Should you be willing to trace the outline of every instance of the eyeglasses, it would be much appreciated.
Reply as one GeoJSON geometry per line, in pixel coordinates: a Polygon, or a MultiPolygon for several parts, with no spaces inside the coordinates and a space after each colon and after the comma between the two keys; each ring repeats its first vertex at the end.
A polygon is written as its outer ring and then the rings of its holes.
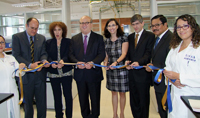
{"type": "Polygon", "coordinates": [[[161,25],[163,24],[161,23],[159,24],[151,25],[150,28],[155,28],[153,27],[157,28],[161,25]]]}
{"type": "Polygon", "coordinates": [[[111,27],[115,27],[117,25],[113,24],[111,25],[106,26],[109,28],[111,27]]]}
{"type": "Polygon", "coordinates": [[[81,25],[85,25],[83,24],[88,25],[89,23],[93,23],[91,22],[80,22],[81,25]]]}
{"type": "Polygon", "coordinates": [[[1,45],[5,45],[5,42],[3,41],[0,42],[1,45]]]}
{"type": "Polygon", "coordinates": [[[188,25],[184,25],[182,26],[177,26],[176,29],[178,31],[182,30],[180,29],[182,28],[184,30],[188,29],[190,26],[188,25]]]}

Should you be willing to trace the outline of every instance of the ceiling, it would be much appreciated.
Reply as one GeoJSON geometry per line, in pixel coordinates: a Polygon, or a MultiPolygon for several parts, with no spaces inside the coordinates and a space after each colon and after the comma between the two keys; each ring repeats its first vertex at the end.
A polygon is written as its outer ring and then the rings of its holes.
{"type": "MultiPolygon", "coordinates": [[[[117,14],[119,17],[128,17],[127,14],[129,14],[131,15],[135,13],[139,13],[139,6],[138,8],[139,4],[141,9],[140,9],[142,13],[146,13],[149,14],[150,8],[150,0],[70,0],[70,7],[72,18],[75,18],[83,15],[89,13],[89,3],[92,1],[100,1],[100,3],[96,3],[91,5],[92,7],[92,13],[98,17],[100,12],[105,14],[109,16],[106,17],[109,17],[113,15],[113,13],[116,18],[117,14]],[[140,5],[139,3],[138,1],[140,1],[140,5]],[[126,16],[125,14],[126,12],[126,16]]],[[[56,8],[62,8],[62,0],[0,0],[0,2],[4,2],[10,4],[31,3],[29,2],[38,2],[41,4],[37,6],[28,6],[24,7],[27,8],[32,11],[35,10],[41,9],[56,8]]],[[[159,1],[173,1],[171,0],[156,0],[159,1]]]]}
{"type": "MultiPolygon", "coordinates": [[[[2,2],[8,3],[11,4],[27,3],[30,2],[40,2],[41,5],[38,7],[49,8],[58,8],[62,6],[62,0],[0,0],[2,2]]],[[[73,3],[88,2],[89,4],[89,1],[102,1],[101,3],[110,1],[118,3],[127,3],[139,1],[151,1],[149,0],[70,0],[71,3],[73,3]]],[[[32,7],[28,6],[28,8],[31,8],[36,9],[34,8],[39,6],[36,6],[32,7]]]]}

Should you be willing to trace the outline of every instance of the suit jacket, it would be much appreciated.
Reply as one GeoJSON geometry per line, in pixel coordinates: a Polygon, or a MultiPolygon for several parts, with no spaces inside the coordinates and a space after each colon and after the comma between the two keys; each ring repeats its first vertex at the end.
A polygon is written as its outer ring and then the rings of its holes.
{"type": "MultiPolygon", "coordinates": [[[[127,55],[127,60],[130,60],[131,62],[131,63],[136,61],[137,62],[138,62],[140,66],[147,65],[150,61],[152,48],[154,43],[155,38],[154,34],[145,30],[143,30],[142,34],[136,47],[135,49],[135,33],[130,34],[128,37],[129,43],[129,47],[127,55]]],[[[133,69],[129,70],[129,79],[130,81],[133,80],[137,82],[142,82],[142,83],[146,82],[150,83],[151,81],[151,73],[149,73],[143,68],[141,69],[137,69],[139,70],[133,69]]]]}
{"type": "MultiPolygon", "coordinates": [[[[59,60],[58,59],[58,55],[57,40],[55,38],[47,40],[46,45],[46,50],[48,55],[48,59],[46,59],[50,62],[59,60]]],[[[61,40],[60,49],[60,56],[63,61],[67,63],[68,61],[69,63],[68,52],[69,54],[70,39],[66,38],[64,38],[61,40]]],[[[51,66],[47,69],[50,73],[57,74],[58,74],[58,72],[57,68],[52,68],[52,66],[51,66]]],[[[72,66],[63,66],[62,69],[63,73],[70,71],[72,68],[72,66]]]]}
{"type": "MultiPolygon", "coordinates": [[[[83,40],[82,33],[80,33],[72,37],[70,46],[69,55],[70,60],[74,63],[76,63],[80,61],[84,62],[88,62],[92,61],[97,64],[99,64],[104,60],[105,56],[105,48],[103,38],[104,37],[92,31],[91,32],[88,43],[87,48],[86,54],[84,54],[83,40]]],[[[75,68],[74,71],[74,79],[79,82],[81,81],[94,82],[98,82],[102,80],[103,80],[103,78],[102,69],[99,67],[94,67],[96,68],[87,69],[83,69],[75,68]]]]}
{"type": "MultiPolygon", "coordinates": [[[[165,66],[165,61],[167,56],[170,49],[169,48],[169,44],[173,34],[172,33],[169,29],[163,36],[160,40],[155,49],[152,50],[152,64],[157,67],[162,68],[166,67],[165,66]]],[[[160,84],[155,84],[157,83],[153,82],[154,83],[154,87],[156,92],[162,92],[162,94],[165,90],[166,89],[165,84],[165,78],[164,76],[162,77],[163,79],[160,84]]],[[[152,74],[152,80],[154,81],[155,76],[157,72],[158,71],[154,71],[152,74]]]]}
{"type": "MultiPolygon", "coordinates": [[[[31,53],[30,44],[27,36],[26,31],[12,35],[12,53],[13,55],[19,63],[25,63],[27,67],[28,67],[31,62],[31,53]]],[[[47,54],[45,48],[45,42],[46,40],[44,36],[39,34],[36,34],[34,37],[34,60],[35,62],[45,60],[47,60],[47,54]]],[[[23,84],[27,84],[30,77],[31,78],[36,77],[42,79],[44,81],[46,81],[46,71],[44,67],[42,70],[38,72],[34,75],[34,73],[27,73],[22,77],[23,79],[23,84]]]]}

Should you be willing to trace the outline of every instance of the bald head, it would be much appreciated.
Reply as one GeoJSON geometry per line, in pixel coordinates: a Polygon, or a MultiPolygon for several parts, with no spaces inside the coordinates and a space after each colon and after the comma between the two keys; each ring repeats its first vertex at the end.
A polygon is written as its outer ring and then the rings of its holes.
{"type": "Polygon", "coordinates": [[[80,18],[80,29],[83,34],[86,35],[91,32],[92,26],[92,21],[91,17],[87,16],[84,16],[80,18]]]}
{"type": "Polygon", "coordinates": [[[90,16],[84,15],[86,16],[82,16],[79,21],[81,22],[82,19],[86,19],[84,18],[90,19],[91,24],[92,22],[92,18],[90,16]]]}

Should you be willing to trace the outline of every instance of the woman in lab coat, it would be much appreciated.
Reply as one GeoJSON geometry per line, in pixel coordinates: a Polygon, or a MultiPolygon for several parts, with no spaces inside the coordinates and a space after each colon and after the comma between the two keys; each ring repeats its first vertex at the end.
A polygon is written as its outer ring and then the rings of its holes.
{"type": "MultiPolygon", "coordinates": [[[[7,110],[8,112],[4,114],[7,114],[8,118],[20,118],[20,106],[18,105],[19,101],[19,98],[17,86],[13,74],[14,76],[14,70],[18,68],[23,68],[26,66],[23,63],[19,64],[18,63],[13,56],[9,55],[7,55],[3,52],[5,48],[5,41],[4,37],[0,35],[0,77],[0,93],[14,93],[14,97],[13,97],[7,101],[7,110]]],[[[1,116],[5,113],[1,113],[1,114],[0,116],[1,116]]],[[[1,108],[1,104],[0,106],[1,108]]]]}
{"type": "Polygon", "coordinates": [[[170,79],[176,79],[176,83],[172,83],[171,89],[172,111],[172,112],[168,114],[168,118],[191,118],[195,117],[182,101],[179,96],[200,96],[200,30],[199,26],[195,20],[191,15],[186,14],[178,17],[174,25],[174,34],[170,44],[171,49],[167,57],[166,62],[166,67],[164,72],[165,76],[169,78],[170,79]]]}

